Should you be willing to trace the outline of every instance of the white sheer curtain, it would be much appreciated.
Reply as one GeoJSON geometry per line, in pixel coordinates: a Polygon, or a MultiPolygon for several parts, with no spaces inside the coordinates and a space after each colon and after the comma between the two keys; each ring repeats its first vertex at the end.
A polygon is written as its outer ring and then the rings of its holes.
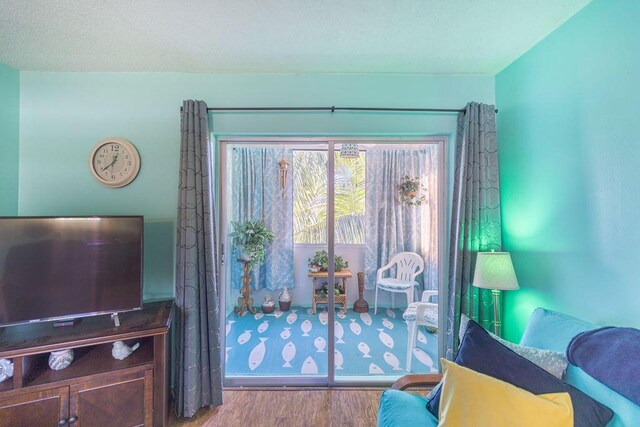
{"type": "Polygon", "coordinates": [[[394,254],[405,251],[418,253],[426,261],[421,283],[424,289],[438,289],[438,244],[437,239],[438,187],[438,165],[437,146],[431,144],[397,149],[378,149],[366,150],[366,202],[365,223],[366,227],[365,250],[365,288],[374,290],[377,269],[386,264],[394,254]],[[426,188],[425,201],[419,206],[403,205],[398,198],[397,186],[404,176],[418,177],[422,186],[426,188]]]}
{"type": "MultiPolygon", "coordinates": [[[[283,195],[280,180],[280,169],[278,163],[283,157],[292,164],[292,150],[281,148],[248,148],[234,147],[232,155],[232,199],[231,220],[235,221],[260,220],[264,221],[266,228],[274,234],[274,242],[266,248],[265,263],[254,268],[251,286],[255,289],[265,288],[272,290],[294,286],[293,261],[293,197],[291,179],[287,182],[283,195]]],[[[242,287],[242,266],[233,257],[231,286],[236,290],[242,287]]]]}

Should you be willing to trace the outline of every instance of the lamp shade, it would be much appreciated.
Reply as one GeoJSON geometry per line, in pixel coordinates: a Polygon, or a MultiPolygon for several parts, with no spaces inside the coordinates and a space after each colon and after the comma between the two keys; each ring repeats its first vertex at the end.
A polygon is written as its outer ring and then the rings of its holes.
{"type": "Polygon", "coordinates": [[[519,289],[519,285],[514,270],[510,254],[507,252],[478,252],[473,282],[473,285],[480,288],[499,290],[512,290],[519,289]]]}

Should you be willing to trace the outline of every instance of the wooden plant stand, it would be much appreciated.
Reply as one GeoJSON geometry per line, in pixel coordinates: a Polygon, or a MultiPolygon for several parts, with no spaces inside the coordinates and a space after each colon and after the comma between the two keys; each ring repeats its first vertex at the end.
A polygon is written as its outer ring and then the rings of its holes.
{"type": "Polygon", "coordinates": [[[250,261],[243,260],[239,259],[239,262],[243,263],[243,278],[242,276],[243,286],[241,292],[242,296],[238,298],[238,306],[234,307],[234,312],[236,312],[239,316],[243,316],[245,309],[250,313],[255,314],[257,310],[253,305],[253,298],[251,298],[251,293],[250,284],[251,280],[250,271],[250,261]]]}
{"type": "MultiPolygon", "coordinates": [[[[344,269],[338,272],[335,272],[334,277],[336,279],[341,279],[343,284],[344,294],[334,296],[334,303],[337,305],[342,305],[342,310],[346,315],[347,309],[347,294],[348,290],[347,285],[347,279],[352,277],[352,273],[348,269],[344,269]]],[[[313,314],[316,314],[316,308],[317,304],[328,304],[328,300],[329,296],[320,296],[315,294],[317,279],[324,279],[328,278],[328,274],[325,270],[321,272],[309,272],[307,277],[311,277],[313,281],[312,287],[313,299],[313,314]]]]}

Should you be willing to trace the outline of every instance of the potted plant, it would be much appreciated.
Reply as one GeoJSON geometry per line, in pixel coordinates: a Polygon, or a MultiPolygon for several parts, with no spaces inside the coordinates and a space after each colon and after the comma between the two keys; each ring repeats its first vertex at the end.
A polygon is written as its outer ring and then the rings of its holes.
{"type": "Polygon", "coordinates": [[[403,205],[414,206],[420,206],[426,198],[424,194],[420,195],[420,191],[426,192],[426,188],[422,187],[418,177],[412,178],[406,175],[405,175],[397,185],[398,199],[403,205]]]}
{"type": "Polygon", "coordinates": [[[267,245],[271,244],[274,239],[274,235],[265,226],[264,221],[244,221],[240,222],[232,221],[233,232],[229,235],[232,239],[232,243],[237,251],[240,259],[249,262],[250,266],[259,265],[263,263],[266,255],[265,249],[267,245]]]}
{"type": "MultiPolygon", "coordinates": [[[[315,294],[320,297],[325,297],[329,294],[328,287],[328,283],[324,282],[322,286],[320,288],[316,289],[315,290],[315,294]]],[[[334,295],[337,296],[341,295],[345,293],[344,288],[344,287],[341,282],[336,282],[334,286],[334,295]]]]}
{"type": "MultiPolygon", "coordinates": [[[[313,272],[326,271],[328,270],[328,254],[326,250],[320,250],[315,253],[313,257],[308,259],[309,271],[313,272]]],[[[335,271],[338,272],[348,267],[348,262],[344,260],[341,256],[334,255],[334,259],[335,271]]]]}

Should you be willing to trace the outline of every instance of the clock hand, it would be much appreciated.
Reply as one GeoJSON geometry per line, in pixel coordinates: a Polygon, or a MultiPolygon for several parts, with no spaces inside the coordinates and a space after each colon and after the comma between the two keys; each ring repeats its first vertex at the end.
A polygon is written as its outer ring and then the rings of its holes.
{"type": "Polygon", "coordinates": [[[104,171],[108,168],[114,165],[115,161],[115,160],[113,161],[108,165],[101,169],[103,171],[104,171]]]}
{"type": "Polygon", "coordinates": [[[110,167],[114,166],[115,162],[116,163],[119,152],[118,154],[117,152],[113,159],[111,163],[103,168],[102,167],[102,171],[103,171],[110,167]]]}

